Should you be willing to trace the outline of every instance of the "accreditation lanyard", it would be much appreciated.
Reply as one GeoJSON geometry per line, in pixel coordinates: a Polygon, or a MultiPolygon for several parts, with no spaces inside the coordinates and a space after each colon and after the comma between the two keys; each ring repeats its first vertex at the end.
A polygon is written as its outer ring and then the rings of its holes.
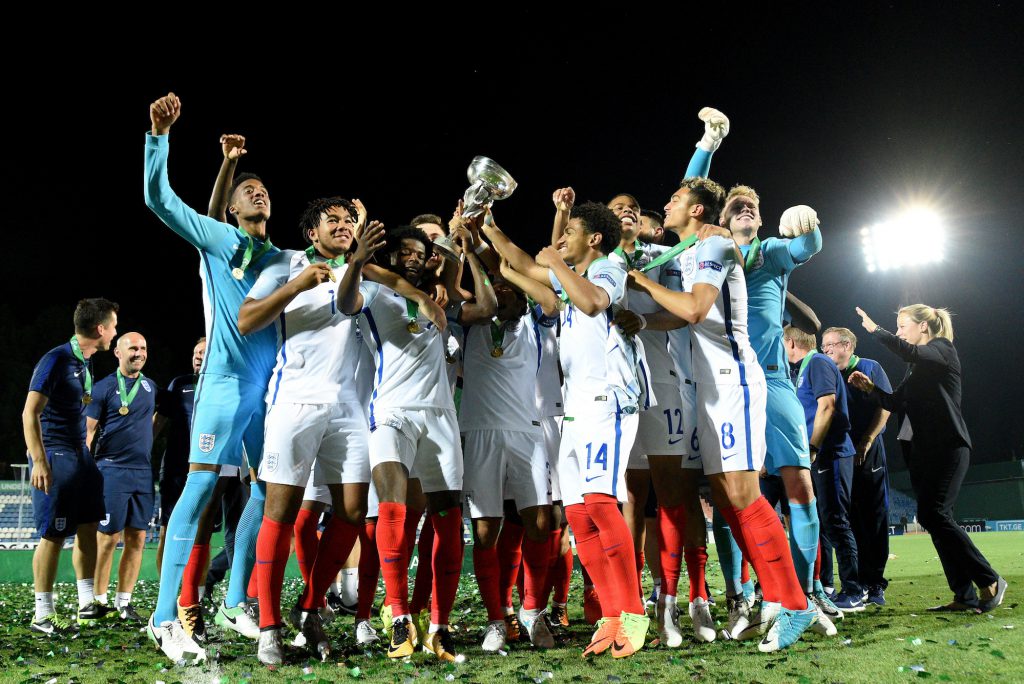
{"type": "Polygon", "coordinates": [[[753,267],[757,260],[757,258],[760,252],[761,244],[759,238],[755,237],[750,244],[748,252],[743,265],[744,273],[749,273],[753,267]]]}
{"type": "Polygon", "coordinates": [[[499,321],[497,317],[494,317],[490,325],[490,330],[492,341],[491,356],[495,358],[501,358],[504,352],[503,348],[505,332],[505,324],[499,321]]]}
{"type": "Polygon", "coordinates": [[[857,355],[853,354],[850,359],[847,368],[844,370],[848,373],[855,369],[860,360],[860,359],[857,355]]]}
{"type": "Polygon", "coordinates": [[[806,368],[809,363],[811,359],[818,352],[812,349],[802,361],[799,368],[797,379],[797,387],[799,387],[802,378],[806,368]]]}
{"type": "Polygon", "coordinates": [[[406,298],[406,305],[408,322],[406,327],[409,332],[414,334],[422,331],[422,327],[417,323],[418,309],[418,304],[415,302],[406,298]]]}
{"type": "Polygon", "coordinates": [[[92,387],[93,383],[89,365],[82,352],[76,335],[72,335],[70,339],[70,344],[73,354],[84,366],[84,393],[82,398],[82,402],[87,405],[91,402],[92,387]]]}

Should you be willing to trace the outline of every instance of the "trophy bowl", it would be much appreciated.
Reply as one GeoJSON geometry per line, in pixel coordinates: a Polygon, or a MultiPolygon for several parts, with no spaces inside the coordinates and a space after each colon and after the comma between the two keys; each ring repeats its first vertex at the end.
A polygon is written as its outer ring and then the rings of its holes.
{"type": "Polygon", "coordinates": [[[456,251],[452,239],[444,235],[436,237],[433,243],[433,248],[434,252],[438,253],[447,260],[456,263],[460,263],[460,256],[456,251]]]}
{"type": "Polygon", "coordinates": [[[496,200],[504,199],[510,196],[517,187],[517,183],[508,172],[490,158],[482,156],[477,156],[473,160],[467,170],[467,177],[471,185],[465,192],[463,200],[463,217],[471,218],[481,214],[496,200]]]}

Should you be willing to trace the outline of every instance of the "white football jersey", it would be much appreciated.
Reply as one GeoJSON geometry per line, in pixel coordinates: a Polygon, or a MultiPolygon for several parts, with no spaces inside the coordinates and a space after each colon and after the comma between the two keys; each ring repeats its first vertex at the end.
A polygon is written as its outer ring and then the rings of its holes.
{"type": "Polygon", "coordinates": [[[562,286],[552,271],[550,276],[553,287],[565,303],[561,316],[561,338],[559,344],[559,354],[565,380],[565,415],[574,417],[613,412],[618,408],[628,412],[635,412],[642,397],[643,389],[639,380],[639,364],[643,357],[642,342],[624,337],[613,323],[614,312],[626,306],[625,272],[622,267],[602,256],[590,264],[585,274],[587,280],[609,293],[610,306],[594,316],[583,315],[570,301],[566,301],[562,286]]]}
{"type": "Polygon", "coordinates": [[[537,377],[535,398],[539,416],[543,418],[563,415],[563,397],[559,369],[559,341],[558,337],[559,325],[559,317],[548,317],[543,314],[539,305],[534,305],[531,318],[541,356],[540,369],[537,377]]]}
{"type": "MultiPolygon", "coordinates": [[[[675,364],[669,350],[670,332],[644,329],[637,333],[643,343],[645,362],[642,372],[646,372],[649,381],[658,384],[668,384],[678,387],[680,381],[675,371],[675,364]]],[[[633,252],[627,253],[618,249],[609,256],[609,260],[619,263],[626,271],[633,269],[642,270],[658,257],[672,248],[663,246],[644,243],[637,241],[633,252]]],[[[678,258],[674,258],[644,273],[652,280],[673,291],[682,291],[681,271],[678,258]]],[[[645,292],[631,291],[629,297],[628,310],[645,316],[664,310],[661,306],[645,292]]]]}
{"type": "Polygon", "coordinates": [[[495,429],[532,432],[539,430],[539,415],[536,404],[535,390],[541,361],[531,314],[527,314],[518,319],[500,324],[474,325],[466,328],[463,354],[464,380],[459,422],[461,431],[495,429]]]}
{"type": "Polygon", "coordinates": [[[693,379],[698,383],[741,385],[764,381],[764,376],[748,337],[747,328],[747,301],[746,284],[741,263],[736,259],[733,240],[714,235],[680,254],[684,290],[691,293],[695,284],[704,283],[718,288],[719,293],[704,322],[690,327],[693,379]]]}
{"type": "MultiPolygon", "coordinates": [[[[326,281],[312,289],[299,293],[286,307],[278,322],[282,341],[270,380],[266,399],[268,403],[323,404],[345,402],[365,403],[365,397],[360,397],[354,382],[357,340],[352,320],[337,308],[337,286],[349,266],[343,264],[333,269],[336,281],[326,281]]],[[[311,264],[304,251],[286,250],[277,255],[262,272],[247,296],[254,299],[263,299],[300,274],[311,264]]]]}
{"type": "Polygon", "coordinates": [[[359,287],[364,300],[359,323],[364,339],[374,358],[374,381],[368,409],[371,431],[375,426],[375,412],[395,408],[419,409],[426,408],[455,409],[451,391],[447,378],[442,334],[430,321],[401,295],[385,286],[365,281],[359,287]]]}

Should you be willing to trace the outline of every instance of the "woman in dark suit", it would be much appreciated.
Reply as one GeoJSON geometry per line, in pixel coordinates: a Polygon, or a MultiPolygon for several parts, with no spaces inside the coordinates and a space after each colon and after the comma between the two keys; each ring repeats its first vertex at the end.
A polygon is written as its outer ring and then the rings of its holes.
{"type": "Polygon", "coordinates": [[[918,506],[918,521],[930,534],[954,597],[953,602],[933,609],[989,612],[1002,602],[1008,584],[994,570],[952,516],[952,510],[969,464],[971,441],[961,413],[961,369],[957,353],[952,343],[953,332],[949,311],[920,304],[903,307],[898,313],[896,335],[878,326],[858,307],[863,326],[878,341],[911,365],[903,381],[892,394],[879,390],[864,373],[854,372],[847,381],[854,387],[872,395],[882,408],[897,413],[900,424],[900,438],[910,440],[907,463],[918,506]]]}

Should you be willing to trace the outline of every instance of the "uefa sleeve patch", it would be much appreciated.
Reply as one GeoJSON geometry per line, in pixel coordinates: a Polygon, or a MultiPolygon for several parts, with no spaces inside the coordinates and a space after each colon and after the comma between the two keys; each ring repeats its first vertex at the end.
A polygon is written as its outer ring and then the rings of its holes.
{"type": "Polygon", "coordinates": [[[718,272],[722,271],[723,267],[722,264],[712,260],[706,260],[698,263],[698,270],[702,270],[711,269],[718,272]]]}
{"type": "Polygon", "coordinates": [[[614,278],[609,274],[604,272],[602,272],[594,275],[591,280],[594,281],[601,279],[607,280],[613,287],[617,287],[617,284],[614,278]]]}

